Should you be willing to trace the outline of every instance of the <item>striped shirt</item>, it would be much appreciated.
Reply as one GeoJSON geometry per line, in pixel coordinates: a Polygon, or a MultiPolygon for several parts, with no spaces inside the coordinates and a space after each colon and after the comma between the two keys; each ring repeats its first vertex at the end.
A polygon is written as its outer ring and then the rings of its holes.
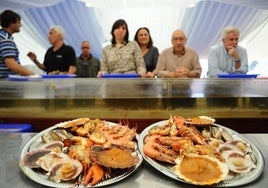
{"type": "Polygon", "coordinates": [[[8,76],[8,74],[14,74],[16,73],[9,69],[8,69],[5,63],[5,58],[10,57],[14,57],[16,62],[20,63],[19,60],[19,52],[17,47],[12,36],[9,33],[2,29],[0,29],[0,78],[4,78],[8,76]]]}

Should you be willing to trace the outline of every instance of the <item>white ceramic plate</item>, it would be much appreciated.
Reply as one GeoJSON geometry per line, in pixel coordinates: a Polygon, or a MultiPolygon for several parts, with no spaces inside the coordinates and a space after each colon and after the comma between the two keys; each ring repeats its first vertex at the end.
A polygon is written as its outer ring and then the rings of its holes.
{"type": "MultiPolygon", "coordinates": [[[[237,132],[226,127],[216,124],[211,125],[215,126],[225,130],[232,135],[233,138],[239,138],[250,144],[252,148],[253,152],[254,155],[257,162],[256,164],[256,168],[244,175],[240,176],[236,176],[236,177],[232,179],[227,181],[223,181],[217,184],[211,186],[220,187],[230,187],[241,186],[249,183],[252,182],[258,178],[262,173],[264,169],[264,159],[262,154],[258,148],[252,143],[244,137],[237,132]]],[[[185,181],[174,174],[173,170],[171,169],[173,166],[158,162],[149,157],[144,154],[143,149],[144,143],[144,139],[148,134],[150,129],[156,126],[164,125],[162,124],[168,120],[162,120],[164,121],[157,122],[149,126],[140,134],[138,142],[138,147],[140,151],[141,154],[146,161],[157,170],[169,177],[181,182],[183,182],[189,184],[191,183],[185,181]]]]}
{"type": "MultiPolygon", "coordinates": [[[[63,126],[63,125],[68,122],[64,122],[57,124],[49,128],[44,130],[36,135],[26,143],[23,147],[20,152],[19,165],[24,174],[34,181],[45,186],[52,187],[62,188],[69,187],[79,187],[83,188],[86,186],[80,185],[74,185],[74,183],[70,183],[66,182],[56,183],[52,181],[49,180],[47,176],[35,170],[25,166],[23,163],[23,158],[26,154],[26,153],[35,149],[40,145],[41,141],[41,136],[52,130],[63,126]]],[[[91,186],[90,183],[87,187],[97,187],[106,186],[117,182],[124,179],[134,172],[141,164],[143,159],[141,154],[140,154],[138,150],[137,151],[139,162],[134,167],[130,168],[126,171],[119,175],[110,179],[104,180],[100,182],[94,186],[91,186]]],[[[108,122],[110,125],[114,125],[116,123],[108,122]]]]}

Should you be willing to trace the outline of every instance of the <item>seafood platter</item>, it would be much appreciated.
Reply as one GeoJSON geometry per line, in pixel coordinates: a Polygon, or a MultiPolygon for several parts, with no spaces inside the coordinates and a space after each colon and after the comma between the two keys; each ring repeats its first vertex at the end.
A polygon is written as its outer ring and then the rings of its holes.
{"type": "Polygon", "coordinates": [[[19,165],[24,174],[37,183],[50,187],[97,187],[109,185],[124,179],[136,170],[141,164],[143,159],[137,147],[137,138],[136,129],[122,124],[118,124],[98,119],[80,118],[57,124],[39,133],[27,142],[20,151],[19,165]]]}
{"type": "Polygon", "coordinates": [[[216,124],[213,118],[206,116],[198,116],[191,118],[185,118],[181,116],[170,116],[169,119],[154,123],[143,130],[139,137],[138,146],[141,154],[146,161],[157,170],[169,177],[181,182],[188,184],[210,187],[233,187],[247,184],[255,180],[262,174],[264,167],[264,159],[258,148],[251,142],[235,131],[221,125],[216,124]]]}

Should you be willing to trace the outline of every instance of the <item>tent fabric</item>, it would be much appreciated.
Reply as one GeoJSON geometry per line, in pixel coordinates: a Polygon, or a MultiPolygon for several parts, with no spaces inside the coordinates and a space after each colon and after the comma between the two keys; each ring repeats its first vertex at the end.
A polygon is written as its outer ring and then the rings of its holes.
{"type": "Polygon", "coordinates": [[[184,30],[187,36],[187,46],[194,48],[199,54],[201,58],[206,58],[207,53],[210,46],[221,41],[221,33],[224,27],[228,25],[234,25],[240,29],[240,41],[242,45],[248,49],[249,59],[254,59],[267,56],[263,42],[261,42],[260,36],[266,37],[268,17],[268,0],[182,0],[178,1],[174,0],[136,0],[134,1],[118,0],[48,0],[44,1],[40,0],[0,0],[0,11],[7,9],[11,9],[18,12],[22,18],[22,25],[21,32],[13,35],[20,51],[20,57],[23,64],[30,64],[30,60],[26,55],[28,51],[35,51],[41,61],[45,52],[50,45],[47,39],[49,28],[53,25],[62,25],[66,32],[65,42],[73,46],[78,57],[80,53],[80,43],[84,40],[89,40],[92,45],[92,52],[94,56],[100,58],[103,46],[111,39],[111,29],[112,25],[116,19],[122,18],[126,20],[128,24],[130,33],[130,40],[132,40],[136,31],[139,27],[145,26],[150,29],[154,44],[158,48],[160,52],[164,49],[171,46],[171,35],[174,30],[179,28],[184,30]]]}

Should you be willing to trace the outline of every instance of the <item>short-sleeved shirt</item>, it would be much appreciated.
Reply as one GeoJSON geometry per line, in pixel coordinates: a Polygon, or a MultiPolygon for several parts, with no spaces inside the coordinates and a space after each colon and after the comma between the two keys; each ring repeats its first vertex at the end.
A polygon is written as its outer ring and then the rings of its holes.
{"type": "Polygon", "coordinates": [[[19,58],[19,51],[16,45],[12,36],[6,31],[2,29],[0,29],[0,79],[1,77],[3,78],[8,77],[9,74],[17,74],[8,68],[5,63],[5,58],[10,57],[14,57],[16,62],[19,63],[20,63],[19,58]]]}
{"type": "Polygon", "coordinates": [[[237,50],[240,57],[240,60],[241,64],[240,68],[236,70],[234,65],[235,63],[233,57],[229,55],[225,48],[223,43],[219,43],[211,47],[208,54],[208,69],[207,76],[210,78],[217,78],[217,75],[220,74],[226,73],[230,74],[241,73],[247,73],[248,69],[248,60],[247,53],[246,49],[240,46],[237,46],[237,50]]]}
{"type": "Polygon", "coordinates": [[[190,48],[185,48],[185,53],[182,55],[178,55],[174,54],[173,46],[169,48],[165,49],[159,56],[156,68],[154,71],[157,75],[159,77],[164,77],[171,72],[173,72],[177,69],[176,68],[183,66],[187,68],[191,71],[195,71],[199,75],[201,75],[202,69],[199,61],[199,57],[196,51],[190,48]]]}
{"type": "Polygon", "coordinates": [[[53,46],[48,49],[45,55],[44,62],[45,68],[46,66],[45,71],[48,73],[55,71],[64,72],[68,72],[69,68],[69,66],[76,66],[76,55],[74,49],[70,46],[63,44],[58,50],[54,51],[53,50],[53,46]]]}
{"type": "Polygon", "coordinates": [[[89,77],[93,78],[98,76],[97,75],[100,69],[100,60],[94,57],[90,54],[90,57],[86,59],[83,59],[82,56],[78,57],[76,62],[77,72],[76,71],[77,77],[81,77],[85,78],[89,77]]]}
{"type": "Polygon", "coordinates": [[[140,48],[137,43],[136,41],[128,41],[130,42],[126,43],[119,48],[118,48],[111,44],[106,46],[103,50],[102,54],[101,63],[101,71],[107,72],[110,73],[146,73],[146,68],[144,60],[142,56],[140,48]]]}

